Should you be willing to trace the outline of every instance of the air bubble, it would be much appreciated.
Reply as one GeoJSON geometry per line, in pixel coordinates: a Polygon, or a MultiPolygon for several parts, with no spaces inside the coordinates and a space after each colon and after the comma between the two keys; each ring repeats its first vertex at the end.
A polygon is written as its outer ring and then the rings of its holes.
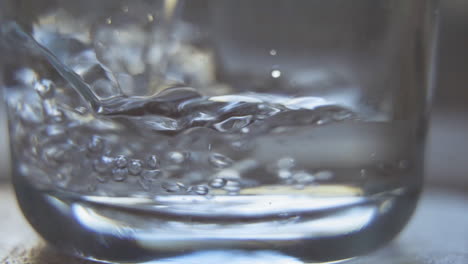
{"type": "Polygon", "coordinates": [[[87,143],[87,148],[90,152],[95,153],[100,152],[104,147],[104,142],[101,137],[97,136],[92,136],[88,144],[87,143]]]}
{"type": "Polygon", "coordinates": [[[127,177],[128,173],[128,169],[126,168],[114,168],[112,171],[112,176],[113,180],[118,182],[125,181],[125,180],[127,177]]]}
{"type": "Polygon", "coordinates": [[[292,176],[295,181],[300,184],[307,184],[311,183],[315,181],[315,177],[312,175],[304,171],[301,171],[294,173],[293,176],[292,176]]]}
{"type": "Polygon", "coordinates": [[[51,98],[54,96],[55,90],[55,84],[50,80],[44,79],[34,83],[34,88],[41,98],[51,98]]]}
{"type": "Polygon", "coordinates": [[[44,151],[45,158],[48,160],[51,160],[55,162],[62,162],[66,160],[66,158],[65,151],[57,146],[53,146],[46,148],[44,151]]]}
{"type": "Polygon", "coordinates": [[[233,160],[228,157],[223,155],[219,153],[212,153],[209,158],[209,160],[210,164],[217,168],[224,168],[229,167],[233,164],[233,160]]]}
{"type": "Polygon", "coordinates": [[[184,162],[185,160],[185,155],[183,153],[174,151],[175,152],[171,152],[168,154],[168,158],[173,162],[177,164],[180,164],[184,162]]]}
{"type": "Polygon", "coordinates": [[[285,157],[278,160],[277,163],[278,168],[288,170],[286,169],[290,169],[294,167],[296,162],[293,158],[289,157],[285,157]]]}
{"type": "Polygon", "coordinates": [[[325,170],[324,171],[320,171],[314,174],[315,179],[320,180],[329,180],[333,178],[334,176],[333,172],[325,170]]]}
{"type": "Polygon", "coordinates": [[[167,192],[173,193],[176,192],[184,191],[186,189],[184,185],[181,183],[167,182],[163,182],[161,185],[162,188],[167,192]]]}
{"type": "Polygon", "coordinates": [[[278,172],[278,176],[279,178],[284,180],[288,179],[292,177],[292,172],[288,170],[279,170],[278,172]]]}
{"type": "Polygon", "coordinates": [[[114,163],[117,168],[125,168],[127,166],[128,162],[128,158],[126,156],[120,155],[115,158],[114,163]]]}
{"type": "Polygon", "coordinates": [[[140,160],[131,160],[129,164],[128,165],[128,169],[130,174],[135,175],[139,175],[141,172],[143,168],[143,162],[140,160]]]}
{"type": "Polygon", "coordinates": [[[191,187],[189,191],[192,192],[193,192],[199,195],[207,195],[209,192],[209,188],[207,186],[203,185],[197,185],[192,187],[191,187]]]}
{"type": "Polygon", "coordinates": [[[227,181],[226,179],[222,178],[216,178],[212,180],[211,180],[209,184],[210,187],[215,188],[222,188],[226,185],[227,181]]]}
{"type": "Polygon", "coordinates": [[[100,173],[104,173],[109,172],[109,171],[113,166],[114,159],[110,157],[106,156],[102,156],[93,162],[93,167],[96,172],[100,173]]]}
{"type": "Polygon", "coordinates": [[[225,190],[230,194],[238,193],[241,189],[241,184],[237,181],[233,181],[229,180],[225,185],[223,188],[225,190]]]}
{"type": "Polygon", "coordinates": [[[141,177],[145,179],[146,180],[153,181],[159,178],[161,171],[156,169],[154,170],[143,170],[141,173],[141,177]]]}
{"type": "Polygon", "coordinates": [[[154,169],[159,167],[159,159],[156,155],[152,155],[150,156],[146,159],[146,163],[149,168],[153,168],[154,169]]]}
{"type": "Polygon", "coordinates": [[[238,170],[232,169],[225,169],[220,171],[215,175],[219,178],[222,178],[228,180],[236,180],[240,178],[240,174],[238,170]]]}
{"type": "Polygon", "coordinates": [[[214,124],[214,128],[221,132],[235,132],[247,126],[251,123],[252,119],[252,115],[249,115],[245,116],[241,116],[231,117],[221,122],[214,124]]]}

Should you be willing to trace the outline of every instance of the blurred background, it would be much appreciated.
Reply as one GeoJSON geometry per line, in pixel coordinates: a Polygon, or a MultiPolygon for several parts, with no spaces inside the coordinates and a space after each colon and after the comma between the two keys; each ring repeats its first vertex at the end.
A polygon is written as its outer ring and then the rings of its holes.
{"type": "MultiPolygon", "coordinates": [[[[438,81],[429,131],[427,154],[427,183],[439,187],[446,187],[463,190],[468,190],[468,178],[464,165],[468,163],[468,157],[466,149],[468,149],[468,96],[468,87],[465,87],[468,81],[468,0],[443,0],[441,4],[441,19],[439,53],[438,81]]],[[[7,148],[8,144],[6,129],[6,119],[3,108],[0,104],[0,181],[6,181],[9,177],[9,161],[7,148]]]]}

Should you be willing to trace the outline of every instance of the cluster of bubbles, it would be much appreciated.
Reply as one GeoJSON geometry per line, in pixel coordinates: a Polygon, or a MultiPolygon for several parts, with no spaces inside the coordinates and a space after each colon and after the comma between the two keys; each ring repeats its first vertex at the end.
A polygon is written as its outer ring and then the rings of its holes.
{"type": "MultiPolygon", "coordinates": [[[[105,186],[110,190],[119,187],[133,191],[142,190],[149,193],[163,194],[211,195],[222,194],[235,195],[241,193],[242,189],[265,184],[262,178],[268,177],[267,184],[288,185],[298,189],[333,181],[337,178],[336,171],[299,166],[294,158],[285,156],[261,165],[251,154],[256,137],[267,135],[271,133],[282,133],[296,126],[322,125],[352,118],[353,114],[345,109],[334,106],[327,106],[314,109],[291,109],[311,102],[303,99],[295,105],[291,104],[287,110],[262,102],[255,105],[255,112],[249,112],[253,105],[245,103],[229,103],[220,105],[226,112],[229,107],[229,113],[242,113],[246,115],[227,115],[224,120],[214,123],[209,127],[191,128],[175,135],[167,135],[163,133],[154,133],[142,138],[138,130],[132,127],[125,127],[115,121],[98,118],[82,106],[67,108],[57,102],[57,94],[61,92],[52,81],[45,79],[33,79],[31,83],[36,91],[35,95],[10,96],[10,105],[14,105],[17,121],[13,120],[12,126],[18,149],[23,151],[23,174],[31,176],[34,180],[47,179],[54,185],[71,190],[98,191],[105,186]]],[[[397,162],[392,168],[404,170],[410,166],[406,160],[397,162]]],[[[387,164],[383,163],[375,169],[388,173],[392,171],[387,164]]],[[[375,172],[362,169],[359,174],[364,178],[375,172]]]]}
{"type": "MultiPolygon", "coordinates": [[[[119,182],[127,182],[133,178],[140,186],[144,191],[161,190],[169,194],[185,194],[208,195],[211,189],[223,189],[230,194],[236,194],[240,189],[240,183],[221,178],[215,177],[207,182],[190,185],[190,179],[186,178],[179,179],[172,179],[168,174],[168,170],[181,169],[182,166],[188,166],[184,163],[190,162],[190,152],[174,151],[168,152],[161,159],[159,155],[149,155],[143,159],[134,158],[123,155],[118,155],[114,157],[100,154],[105,150],[105,142],[100,136],[92,136],[87,145],[88,152],[92,155],[98,154],[93,162],[93,167],[97,180],[101,183],[106,183],[110,181],[119,182]],[[161,166],[162,161],[166,166],[161,166]]],[[[229,167],[235,162],[228,157],[219,153],[211,153],[208,158],[208,163],[215,169],[224,169],[229,167]]]]}

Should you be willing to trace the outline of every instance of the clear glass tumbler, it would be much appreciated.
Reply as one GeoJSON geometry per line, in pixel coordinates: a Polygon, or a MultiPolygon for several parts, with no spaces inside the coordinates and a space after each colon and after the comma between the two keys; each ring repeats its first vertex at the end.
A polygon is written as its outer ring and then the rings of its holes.
{"type": "Polygon", "coordinates": [[[14,185],[19,204],[29,222],[44,239],[60,250],[88,259],[121,262],[140,262],[206,252],[273,252],[305,261],[325,262],[349,258],[374,250],[394,238],[412,215],[421,189],[426,120],[432,86],[436,8],[432,0],[118,0],[3,0],[1,4],[0,47],[1,87],[8,111],[14,185]]]}

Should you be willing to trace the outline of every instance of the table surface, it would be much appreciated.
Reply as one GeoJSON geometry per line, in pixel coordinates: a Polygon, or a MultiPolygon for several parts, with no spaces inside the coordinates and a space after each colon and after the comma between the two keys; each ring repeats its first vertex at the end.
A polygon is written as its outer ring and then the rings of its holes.
{"type": "MultiPolygon", "coordinates": [[[[468,193],[439,189],[430,188],[425,191],[415,214],[407,227],[396,240],[386,247],[372,254],[350,260],[346,264],[461,264],[468,264],[468,193]]],[[[46,247],[24,220],[16,205],[13,192],[8,185],[0,185],[0,231],[1,235],[0,246],[0,264],[82,264],[91,262],[74,259],[60,254],[46,247]]],[[[152,264],[196,264],[200,263],[207,264],[215,263],[232,264],[297,264],[302,263],[283,256],[271,255],[267,253],[244,255],[220,252],[209,255],[157,261],[152,264]]]]}

